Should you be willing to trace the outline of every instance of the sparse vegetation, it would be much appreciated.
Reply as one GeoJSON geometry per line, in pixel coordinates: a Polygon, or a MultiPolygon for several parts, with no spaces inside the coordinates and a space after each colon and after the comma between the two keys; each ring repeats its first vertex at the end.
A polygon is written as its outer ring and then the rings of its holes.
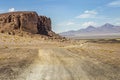
{"type": "MultiPolygon", "coordinates": [[[[19,75],[23,74],[23,77],[28,77],[27,75],[33,74],[34,75],[38,75],[34,73],[41,72],[38,70],[42,68],[38,67],[40,68],[36,71],[32,71],[34,70],[34,67],[44,65],[48,68],[48,71],[51,70],[50,66],[56,66],[57,71],[54,73],[61,74],[58,72],[60,68],[62,74],[66,75],[72,75],[74,79],[81,78],[79,75],[82,75],[83,78],[86,78],[87,75],[88,79],[95,80],[110,80],[117,79],[119,80],[120,76],[120,60],[119,56],[120,51],[119,48],[120,46],[119,39],[114,39],[96,40],[65,40],[64,42],[64,39],[59,41],[49,38],[44,37],[46,36],[37,37],[33,37],[31,38],[30,36],[22,37],[16,35],[12,36],[14,35],[1,34],[0,37],[1,37],[0,44],[0,67],[0,79],[2,80],[6,80],[12,79],[20,80],[18,79],[17,79],[19,75]],[[70,71],[65,73],[64,72],[68,70],[70,71]],[[1,77],[4,76],[6,76],[5,77],[1,77]],[[6,77],[7,75],[7,78],[4,78],[6,77]],[[45,39],[47,40],[42,40],[45,39]],[[26,71],[28,72],[23,72],[26,71]],[[82,71],[83,73],[80,72],[82,71]],[[74,75],[75,73],[75,77],[74,75]],[[111,75],[112,73],[112,77],[111,75]]],[[[72,77],[68,76],[69,79],[69,77],[71,78],[72,77]]]]}
{"type": "Polygon", "coordinates": [[[93,39],[87,41],[87,42],[100,43],[120,43],[120,40],[118,39],[96,39],[92,40],[93,39]]]}

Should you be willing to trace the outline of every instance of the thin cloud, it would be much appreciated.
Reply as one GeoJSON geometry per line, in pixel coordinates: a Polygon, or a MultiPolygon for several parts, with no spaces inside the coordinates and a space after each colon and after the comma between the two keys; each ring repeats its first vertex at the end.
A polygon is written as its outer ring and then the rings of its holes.
{"type": "Polygon", "coordinates": [[[73,22],[68,22],[66,25],[68,26],[76,24],[73,22]]]}
{"type": "Polygon", "coordinates": [[[92,26],[96,26],[98,24],[92,21],[88,21],[90,22],[85,22],[81,25],[84,27],[92,26]]]}
{"type": "Polygon", "coordinates": [[[0,10],[0,13],[6,12],[4,10],[0,10]]]}
{"type": "Polygon", "coordinates": [[[96,11],[92,10],[91,11],[87,10],[83,13],[90,14],[98,14],[96,11]]]}
{"type": "Polygon", "coordinates": [[[14,12],[15,10],[15,8],[11,8],[7,11],[10,12],[14,12]]]}
{"type": "Polygon", "coordinates": [[[85,11],[83,12],[85,13],[78,15],[80,16],[75,17],[78,18],[95,18],[98,13],[97,11],[91,10],[92,11],[87,10],[85,11]]]}
{"type": "Polygon", "coordinates": [[[108,5],[106,6],[113,7],[120,7],[120,0],[118,0],[108,3],[108,5]]]}

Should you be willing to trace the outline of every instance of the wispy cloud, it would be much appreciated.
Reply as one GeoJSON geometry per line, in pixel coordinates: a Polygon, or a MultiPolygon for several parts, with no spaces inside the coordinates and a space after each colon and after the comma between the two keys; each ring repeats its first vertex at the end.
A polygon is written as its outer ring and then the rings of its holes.
{"type": "Polygon", "coordinates": [[[91,10],[85,10],[87,11],[83,11],[85,12],[81,14],[78,16],[74,18],[78,18],[87,19],[93,18],[100,19],[109,19],[111,18],[103,15],[99,15],[99,13],[97,11],[93,10],[89,11],[91,10]]]}
{"type": "Polygon", "coordinates": [[[107,6],[112,7],[120,7],[120,0],[115,0],[115,1],[108,3],[107,6]]]}
{"type": "Polygon", "coordinates": [[[115,18],[109,22],[113,23],[111,24],[119,25],[120,27],[120,18],[118,17],[119,18],[115,18]]]}
{"type": "Polygon", "coordinates": [[[15,8],[11,8],[7,11],[10,12],[14,12],[15,10],[15,8]]]}
{"type": "Polygon", "coordinates": [[[98,13],[97,11],[91,10],[92,11],[87,10],[85,11],[83,12],[85,13],[78,15],[80,16],[75,17],[78,18],[95,18],[98,13]]]}
{"type": "Polygon", "coordinates": [[[66,25],[68,26],[76,24],[73,22],[67,22],[66,25]]]}
{"type": "Polygon", "coordinates": [[[0,13],[6,12],[4,10],[0,10],[0,13]]]}
{"type": "Polygon", "coordinates": [[[96,22],[90,21],[89,22],[85,22],[81,25],[84,27],[92,26],[96,26],[98,24],[96,22]]]}

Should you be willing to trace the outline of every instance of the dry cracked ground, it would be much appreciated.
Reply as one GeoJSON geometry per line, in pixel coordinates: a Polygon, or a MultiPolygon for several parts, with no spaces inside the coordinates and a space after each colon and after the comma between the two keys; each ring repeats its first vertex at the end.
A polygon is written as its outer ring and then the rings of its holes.
{"type": "Polygon", "coordinates": [[[86,40],[82,40],[75,42],[65,42],[49,41],[45,41],[41,39],[31,38],[26,38],[15,36],[11,36],[1,35],[0,46],[0,80],[120,80],[120,48],[120,44],[119,42],[115,43],[99,43],[87,42],[86,40]]]}

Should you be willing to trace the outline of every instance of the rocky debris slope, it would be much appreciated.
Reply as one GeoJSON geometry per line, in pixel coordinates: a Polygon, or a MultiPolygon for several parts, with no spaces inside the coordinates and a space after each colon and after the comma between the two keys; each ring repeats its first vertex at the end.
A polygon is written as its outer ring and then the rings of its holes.
{"type": "Polygon", "coordinates": [[[26,32],[34,34],[40,34],[50,36],[55,36],[56,34],[52,31],[51,26],[51,19],[46,17],[47,16],[40,16],[35,12],[23,11],[23,12],[21,11],[19,12],[13,12],[0,14],[0,32],[3,33],[14,34],[14,35],[22,32],[26,32]]]}

